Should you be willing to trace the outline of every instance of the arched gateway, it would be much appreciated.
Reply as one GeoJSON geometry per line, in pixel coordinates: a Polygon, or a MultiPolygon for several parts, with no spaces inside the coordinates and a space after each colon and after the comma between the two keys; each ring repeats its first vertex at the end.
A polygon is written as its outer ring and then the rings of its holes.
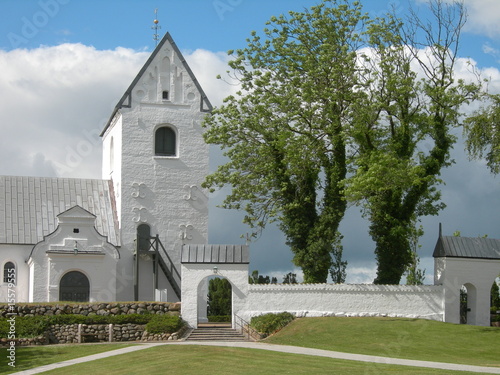
{"type": "Polygon", "coordinates": [[[232,294],[233,328],[234,326],[234,315],[245,308],[245,303],[248,292],[248,273],[249,255],[248,246],[242,245],[184,245],[182,249],[181,265],[182,285],[182,317],[192,328],[197,328],[199,319],[206,316],[206,290],[205,285],[208,277],[213,276],[218,276],[226,278],[231,283],[232,289],[232,294]]]}
{"type": "Polygon", "coordinates": [[[478,238],[447,236],[442,236],[441,231],[433,255],[435,259],[435,285],[442,285],[444,289],[444,321],[451,323],[460,323],[460,315],[461,287],[465,287],[467,291],[467,304],[463,312],[466,324],[485,326],[490,326],[490,296],[492,284],[500,273],[500,239],[478,238]]]}

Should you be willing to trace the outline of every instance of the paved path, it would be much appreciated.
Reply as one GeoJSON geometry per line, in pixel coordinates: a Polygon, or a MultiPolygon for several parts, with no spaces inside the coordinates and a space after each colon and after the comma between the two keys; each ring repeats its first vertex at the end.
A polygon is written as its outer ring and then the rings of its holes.
{"type": "Polygon", "coordinates": [[[198,345],[228,347],[247,348],[273,351],[294,354],[317,356],[330,358],[374,363],[381,364],[410,366],[445,370],[462,371],[466,371],[479,373],[500,374],[500,368],[465,365],[447,363],[412,360],[346,353],[324,350],[290,346],[269,344],[253,342],[201,342],[173,341],[171,342],[139,344],[136,346],[128,347],[88,356],[47,365],[24,371],[15,373],[16,374],[35,374],[54,369],[94,360],[141,350],[160,345],[198,345]]]}

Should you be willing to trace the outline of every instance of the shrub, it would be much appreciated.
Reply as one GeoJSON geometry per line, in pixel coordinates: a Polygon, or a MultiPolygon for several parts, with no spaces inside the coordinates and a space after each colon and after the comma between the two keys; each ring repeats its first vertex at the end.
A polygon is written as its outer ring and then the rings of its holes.
{"type": "Polygon", "coordinates": [[[250,322],[250,326],[264,336],[268,336],[281,329],[291,322],[295,318],[293,314],[287,312],[277,313],[279,314],[270,313],[259,316],[253,317],[250,322]]]}
{"type": "Polygon", "coordinates": [[[146,326],[146,331],[153,334],[160,333],[173,333],[179,331],[183,327],[184,323],[179,316],[165,315],[154,315],[151,319],[146,326]]]}

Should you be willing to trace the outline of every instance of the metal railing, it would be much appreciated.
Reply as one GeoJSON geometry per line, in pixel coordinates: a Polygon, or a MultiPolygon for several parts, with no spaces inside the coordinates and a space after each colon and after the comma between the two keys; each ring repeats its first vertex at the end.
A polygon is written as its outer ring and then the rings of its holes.
{"type": "Polygon", "coordinates": [[[249,340],[257,341],[262,339],[262,337],[260,333],[251,327],[249,323],[242,318],[236,314],[233,314],[234,318],[235,329],[239,328],[242,334],[246,336],[249,340]]]}

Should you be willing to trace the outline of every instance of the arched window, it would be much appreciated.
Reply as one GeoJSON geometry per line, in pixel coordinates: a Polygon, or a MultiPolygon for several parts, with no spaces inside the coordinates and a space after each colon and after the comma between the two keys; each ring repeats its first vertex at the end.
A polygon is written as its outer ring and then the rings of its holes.
{"type": "Polygon", "coordinates": [[[151,237],[150,230],[150,226],[147,224],[140,224],[137,228],[137,247],[139,251],[149,251],[150,249],[150,241],[151,237]]]}
{"type": "Polygon", "coordinates": [[[59,297],[59,301],[86,302],[90,301],[89,300],[90,284],[88,278],[82,273],[78,271],[70,271],[64,275],[61,279],[60,284],[59,297]]]}
{"type": "Polygon", "coordinates": [[[16,278],[16,271],[14,263],[9,261],[4,264],[3,282],[6,283],[10,283],[15,284],[16,278]]]}
{"type": "Polygon", "coordinates": [[[155,133],[155,155],[164,156],[176,156],[176,135],[175,131],[170,127],[164,126],[157,129],[155,133]]]}

